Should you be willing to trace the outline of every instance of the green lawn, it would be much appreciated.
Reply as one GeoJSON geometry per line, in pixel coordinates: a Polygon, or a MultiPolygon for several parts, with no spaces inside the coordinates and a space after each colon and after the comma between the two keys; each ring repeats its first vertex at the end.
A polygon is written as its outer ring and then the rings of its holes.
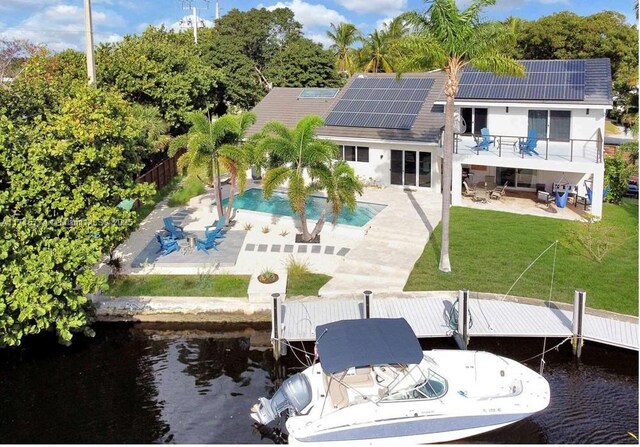
{"type": "MultiPolygon", "coordinates": [[[[521,273],[554,241],[558,239],[555,274],[551,296],[552,301],[573,303],[574,289],[581,288],[587,292],[587,306],[632,315],[638,315],[638,200],[626,200],[621,207],[605,203],[602,224],[610,228],[606,237],[614,244],[600,263],[593,260],[575,238],[581,223],[555,219],[456,207],[451,209],[450,250],[452,273],[443,273],[438,270],[441,225],[437,227],[410,275],[404,290],[457,290],[463,288],[478,292],[506,293],[521,273]]],[[[511,291],[509,295],[549,299],[555,250],[551,249],[530,268],[511,291]]]]}
{"type": "Polygon", "coordinates": [[[142,295],[155,296],[170,296],[247,297],[247,290],[249,285],[250,275],[133,275],[120,277],[109,282],[109,294],[113,296],[138,296],[142,295]]]}
{"type": "MultiPolygon", "coordinates": [[[[132,275],[128,276],[121,276],[114,280],[110,280],[108,293],[113,296],[195,296],[218,297],[247,297],[247,290],[249,285],[250,275],[132,275]]],[[[317,296],[319,289],[331,278],[324,274],[302,273],[289,276],[287,287],[287,296],[317,296]]]]}
{"type": "Polygon", "coordinates": [[[318,296],[318,292],[321,287],[328,282],[331,277],[327,275],[310,273],[303,273],[301,274],[288,275],[287,292],[287,296],[318,296]]]}

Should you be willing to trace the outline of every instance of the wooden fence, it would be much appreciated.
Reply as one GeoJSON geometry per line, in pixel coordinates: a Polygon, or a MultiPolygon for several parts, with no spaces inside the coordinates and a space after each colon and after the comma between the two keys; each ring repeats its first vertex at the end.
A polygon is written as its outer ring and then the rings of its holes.
{"type": "Polygon", "coordinates": [[[185,150],[180,150],[172,157],[157,165],[144,174],[136,178],[136,182],[140,183],[149,182],[155,183],[157,189],[159,189],[166,185],[178,172],[177,165],[177,161],[180,156],[184,154],[185,150]]]}

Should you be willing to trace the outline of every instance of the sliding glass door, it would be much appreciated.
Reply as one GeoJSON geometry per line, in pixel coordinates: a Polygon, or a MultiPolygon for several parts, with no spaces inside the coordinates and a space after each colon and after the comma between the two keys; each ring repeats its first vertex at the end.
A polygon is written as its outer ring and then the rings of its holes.
{"type": "Polygon", "coordinates": [[[427,187],[431,187],[431,153],[426,152],[395,150],[391,150],[390,167],[390,184],[395,185],[416,186],[427,187]]]}

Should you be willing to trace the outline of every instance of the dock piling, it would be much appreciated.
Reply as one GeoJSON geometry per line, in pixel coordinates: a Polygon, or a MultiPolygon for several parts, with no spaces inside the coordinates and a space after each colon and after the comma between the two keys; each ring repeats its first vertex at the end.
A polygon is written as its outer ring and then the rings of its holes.
{"type": "Polygon", "coordinates": [[[459,290],[457,323],[457,329],[454,334],[454,338],[460,349],[465,350],[467,349],[469,341],[469,319],[468,302],[469,290],[466,289],[459,290]]]}
{"type": "Polygon", "coordinates": [[[276,362],[282,354],[282,344],[280,338],[280,293],[272,293],[272,337],[273,355],[276,362]]]}
{"type": "Polygon", "coordinates": [[[373,293],[369,290],[366,290],[363,292],[364,296],[363,308],[364,310],[364,318],[367,319],[371,318],[370,304],[373,293]]]}
{"type": "Polygon", "coordinates": [[[583,344],[583,333],[584,329],[583,324],[586,305],[586,292],[582,289],[576,289],[574,296],[573,322],[572,327],[572,331],[573,335],[572,340],[573,354],[578,358],[580,358],[583,344]]]}

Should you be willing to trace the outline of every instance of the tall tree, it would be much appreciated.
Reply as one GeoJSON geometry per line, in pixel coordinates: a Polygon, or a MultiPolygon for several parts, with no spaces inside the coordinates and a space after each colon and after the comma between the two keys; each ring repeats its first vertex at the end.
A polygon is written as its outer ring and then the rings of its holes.
{"type": "Polygon", "coordinates": [[[255,116],[249,112],[238,115],[225,115],[219,118],[214,117],[210,118],[201,112],[193,112],[188,116],[191,126],[188,132],[173,139],[170,144],[170,155],[174,155],[180,148],[186,148],[187,152],[181,156],[179,162],[181,166],[186,166],[188,171],[193,172],[203,167],[208,170],[210,183],[214,183],[217,211],[220,217],[225,215],[222,205],[221,182],[221,173],[220,166],[221,156],[226,156],[225,164],[230,165],[232,163],[239,164],[244,167],[239,156],[234,153],[233,145],[237,144],[248,128],[255,120],[255,116]]]}
{"type": "MultiPolygon", "coordinates": [[[[20,344],[23,337],[47,330],[55,331],[62,343],[69,343],[76,332],[90,334],[91,306],[86,297],[102,288],[105,282],[93,270],[103,253],[110,251],[136,223],[131,213],[115,206],[124,198],[136,197],[144,200],[151,194],[151,188],[135,183],[134,178],[140,166],[140,158],[135,146],[139,131],[134,125],[129,105],[115,93],[89,87],[85,82],[77,82],[54,95],[48,91],[34,95],[36,106],[24,103],[33,99],[23,97],[23,111],[31,112],[38,109],[42,98],[47,97],[48,107],[42,114],[25,115],[15,120],[0,111],[0,346],[20,344]]],[[[12,87],[22,92],[38,93],[38,88],[47,88],[47,72],[34,65],[23,72],[31,74],[24,80],[22,74],[12,87]],[[39,73],[45,78],[35,81],[34,73],[39,73]],[[32,89],[26,89],[21,83],[33,83],[32,89]]],[[[38,65],[43,61],[37,58],[29,62],[38,65]]]]}
{"type": "Polygon", "coordinates": [[[401,42],[404,58],[399,67],[399,72],[426,70],[437,68],[443,69],[447,77],[444,90],[446,95],[443,161],[442,241],[439,269],[444,272],[451,272],[451,265],[449,255],[449,234],[454,133],[454,103],[458,90],[460,76],[464,67],[470,65],[480,70],[506,75],[524,76],[524,68],[520,63],[501,53],[503,43],[513,38],[503,25],[481,22],[480,13],[485,6],[494,4],[496,0],[475,0],[464,11],[457,7],[455,0],[433,0],[425,14],[411,13],[405,16],[416,31],[401,42]]]}
{"type": "Polygon", "coordinates": [[[330,49],[333,53],[335,59],[338,72],[347,74],[349,76],[353,74],[352,69],[354,65],[354,58],[353,45],[359,41],[362,37],[356,26],[350,23],[339,23],[337,26],[331,22],[331,30],[326,32],[327,37],[330,39],[331,43],[330,49]]]}
{"type": "Polygon", "coordinates": [[[188,124],[187,113],[197,110],[211,111],[216,107],[215,101],[219,96],[219,84],[223,73],[201,60],[188,35],[150,26],[140,35],[128,35],[120,42],[102,45],[98,48],[96,58],[98,69],[98,84],[111,86],[124,95],[126,99],[141,104],[157,107],[175,134],[186,131],[188,124]]]}
{"type": "Polygon", "coordinates": [[[334,223],[344,205],[354,210],[356,203],[355,194],[362,194],[362,186],[352,168],[344,161],[333,162],[338,150],[337,144],[327,140],[323,140],[315,138],[315,129],[323,124],[322,117],[311,115],[301,118],[295,129],[288,129],[281,123],[274,121],[267,123],[262,130],[263,137],[258,144],[264,153],[268,153],[279,162],[267,170],[263,179],[263,194],[268,199],[278,187],[288,183],[288,194],[291,207],[300,217],[303,241],[311,241],[322,230],[327,214],[332,213],[334,223]],[[320,215],[313,230],[309,232],[305,207],[309,195],[324,191],[327,195],[327,203],[320,215]]]}
{"type": "Polygon", "coordinates": [[[359,50],[360,65],[363,71],[375,73],[382,72],[391,73],[395,71],[392,52],[392,43],[384,31],[375,30],[363,40],[363,47],[359,50]]]}

